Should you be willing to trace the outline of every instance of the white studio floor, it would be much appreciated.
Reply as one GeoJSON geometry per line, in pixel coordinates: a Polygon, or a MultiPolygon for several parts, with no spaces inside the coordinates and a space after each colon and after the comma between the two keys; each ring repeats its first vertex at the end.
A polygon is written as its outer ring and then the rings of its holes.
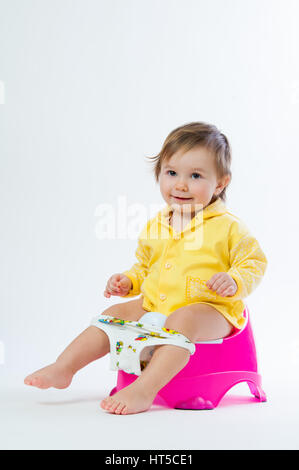
{"type": "Polygon", "coordinates": [[[1,375],[0,406],[0,449],[45,449],[57,450],[64,449],[105,449],[109,450],[140,449],[207,449],[299,449],[299,439],[298,435],[299,413],[298,399],[299,385],[292,383],[277,383],[269,381],[263,384],[269,400],[264,403],[255,402],[246,384],[239,384],[222,400],[216,409],[208,411],[177,410],[154,406],[150,411],[134,415],[120,416],[107,413],[99,407],[100,400],[108,394],[114,381],[114,373],[110,373],[110,384],[99,383],[95,386],[84,374],[77,374],[68,390],[37,390],[9,380],[3,381],[1,375]]]}

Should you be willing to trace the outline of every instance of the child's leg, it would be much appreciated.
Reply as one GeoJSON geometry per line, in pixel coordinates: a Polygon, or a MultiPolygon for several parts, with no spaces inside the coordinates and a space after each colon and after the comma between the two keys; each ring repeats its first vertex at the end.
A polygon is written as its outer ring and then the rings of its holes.
{"type": "MultiPolygon", "coordinates": [[[[114,395],[105,399],[101,403],[101,407],[110,412],[118,414],[130,414],[145,411],[150,407],[157,393],[188,363],[190,354],[188,350],[172,345],[163,345],[155,348],[155,351],[151,360],[138,378],[131,384],[118,392],[114,395]]],[[[169,329],[173,329],[184,335],[192,342],[216,339],[228,336],[231,332],[233,328],[230,324],[217,310],[210,306],[198,303],[183,307],[175,311],[168,317],[164,326],[169,329]]]]}
{"type": "MultiPolygon", "coordinates": [[[[94,326],[90,326],[85,330],[76,338],[72,342],[60,355],[54,363],[33,373],[25,378],[24,383],[30,385],[45,389],[51,387],[63,389],[69,386],[75,373],[89,363],[102,357],[108,353],[110,349],[109,339],[105,332],[94,326]]],[[[114,305],[106,309],[103,314],[117,317],[126,320],[132,320],[137,321],[146,312],[142,307],[142,298],[114,305]]]]}

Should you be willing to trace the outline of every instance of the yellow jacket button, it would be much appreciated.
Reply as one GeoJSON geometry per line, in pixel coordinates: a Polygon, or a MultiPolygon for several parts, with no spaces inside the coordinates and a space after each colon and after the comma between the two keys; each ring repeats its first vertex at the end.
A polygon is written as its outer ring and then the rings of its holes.
{"type": "Polygon", "coordinates": [[[160,298],[161,300],[165,300],[166,299],[166,295],[164,294],[160,294],[160,298]]]}
{"type": "Polygon", "coordinates": [[[168,269],[172,266],[171,265],[170,263],[166,263],[165,266],[166,269],[168,269]]]}

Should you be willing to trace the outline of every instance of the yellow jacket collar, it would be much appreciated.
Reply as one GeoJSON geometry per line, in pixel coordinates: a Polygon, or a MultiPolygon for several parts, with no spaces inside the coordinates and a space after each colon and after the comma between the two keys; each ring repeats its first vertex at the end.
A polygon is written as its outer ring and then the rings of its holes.
{"type": "MultiPolygon", "coordinates": [[[[204,209],[197,212],[197,213],[191,220],[184,231],[188,228],[195,227],[201,224],[202,220],[210,218],[221,215],[227,212],[226,204],[219,198],[218,199],[204,208],[204,209]]],[[[173,211],[172,207],[168,204],[158,213],[158,217],[160,214],[160,220],[162,225],[169,228],[169,222],[170,216],[173,211]]]]}

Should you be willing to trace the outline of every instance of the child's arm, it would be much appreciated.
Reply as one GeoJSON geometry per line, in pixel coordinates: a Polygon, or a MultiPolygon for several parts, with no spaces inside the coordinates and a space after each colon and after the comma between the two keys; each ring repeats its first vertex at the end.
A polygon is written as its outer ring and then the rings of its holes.
{"type": "Polygon", "coordinates": [[[230,233],[228,246],[229,252],[230,269],[225,273],[216,273],[207,283],[208,287],[214,290],[220,295],[227,297],[231,300],[239,300],[248,296],[259,284],[265,272],[267,265],[267,259],[258,242],[251,234],[244,223],[236,222],[232,224],[230,233]],[[232,295],[227,292],[234,292],[232,295]]]}
{"type": "Polygon", "coordinates": [[[127,294],[121,297],[130,297],[139,295],[141,292],[141,286],[148,273],[149,268],[150,254],[150,249],[146,244],[144,239],[146,239],[148,233],[147,229],[149,225],[150,221],[149,221],[144,228],[141,233],[138,239],[138,245],[135,254],[138,262],[133,265],[130,270],[124,271],[122,274],[126,275],[131,281],[131,288],[127,294]]]}
{"type": "Polygon", "coordinates": [[[258,242],[251,234],[245,225],[236,222],[232,226],[229,242],[230,269],[228,270],[228,274],[233,278],[236,283],[238,288],[236,293],[230,299],[232,300],[245,298],[256,288],[261,281],[267,267],[267,259],[258,242]]]}

